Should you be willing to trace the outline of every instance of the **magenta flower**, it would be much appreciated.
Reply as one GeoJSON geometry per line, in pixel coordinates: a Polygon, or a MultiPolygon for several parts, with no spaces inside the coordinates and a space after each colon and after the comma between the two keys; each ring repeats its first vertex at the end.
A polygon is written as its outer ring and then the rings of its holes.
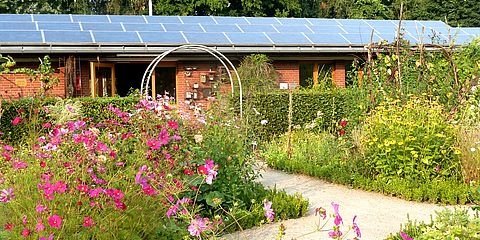
{"type": "Polygon", "coordinates": [[[9,145],[5,145],[3,148],[4,150],[9,151],[10,151],[10,152],[14,150],[14,148],[13,147],[9,145]]]}
{"type": "Polygon", "coordinates": [[[337,204],[333,202],[332,201],[332,205],[334,210],[335,219],[334,220],[334,224],[338,226],[341,224],[343,224],[343,222],[342,218],[339,213],[339,204],[337,204]]]}
{"type": "Polygon", "coordinates": [[[21,233],[21,235],[25,238],[27,238],[31,233],[31,231],[29,229],[25,228],[24,228],[21,233]]]}
{"type": "Polygon", "coordinates": [[[327,216],[326,210],[322,207],[318,207],[320,208],[316,208],[315,211],[315,217],[317,214],[323,218],[323,220],[325,220],[327,216]]]}
{"type": "Polygon", "coordinates": [[[331,231],[328,233],[329,237],[334,239],[338,239],[344,234],[339,230],[338,226],[337,228],[335,228],[331,231]]]}
{"type": "Polygon", "coordinates": [[[170,120],[167,122],[169,127],[170,128],[175,130],[178,129],[178,122],[177,122],[173,120],[170,120]]]}
{"type": "Polygon", "coordinates": [[[55,191],[59,193],[63,193],[65,192],[67,188],[67,184],[62,181],[59,181],[55,183],[54,187],[55,191]]]}
{"type": "Polygon", "coordinates": [[[202,218],[197,216],[196,219],[192,220],[191,224],[189,225],[187,229],[189,232],[191,236],[199,237],[201,233],[208,229],[208,225],[210,222],[208,218],[202,218]]]}
{"type": "Polygon", "coordinates": [[[91,198],[95,198],[99,197],[102,192],[103,194],[103,189],[101,188],[95,188],[97,189],[93,189],[89,191],[89,195],[91,198]]]}
{"type": "Polygon", "coordinates": [[[48,239],[44,237],[40,237],[39,240],[53,240],[54,239],[54,235],[52,234],[50,234],[48,238],[48,239]]]}
{"type": "Polygon", "coordinates": [[[22,120],[22,118],[20,117],[15,117],[12,121],[12,125],[18,125],[22,120]]]}
{"type": "Polygon", "coordinates": [[[156,190],[149,185],[147,186],[142,188],[143,192],[147,195],[149,196],[153,196],[158,194],[156,190]]]}
{"type": "Polygon", "coordinates": [[[18,159],[14,160],[12,163],[12,167],[17,170],[20,169],[24,169],[28,167],[28,164],[25,162],[21,161],[18,159]]]}
{"type": "Polygon", "coordinates": [[[92,227],[94,225],[93,220],[91,217],[84,217],[84,221],[83,226],[87,228],[92,227]]]}
{"type": "Polygon", "coordinates": [[[356,222],[356,218],[357,216],[355,215],[352,221],[353,222],[352,227],[352,228],[354,232],[357,236],[359,238],[361,238],[361,233],[360,229],[357,224],[356,222]]]}
{"type": "Polygon", "coordinates": [[[39,214],[40,213],[44,212],[48,210],[48,207],[45,206],[40,204],[39,202],[37,206],[36,205],[36,210],[39,214]]]}
{"type": "Polygon", "coordinates": [[[2,189],[0,192],[0,202],[6,203],[11,201],[11,200],[15,198],[15,196],[13,192],[13,188],[9,188],[7,189],[2,189]]]}
{"type": "Polygon", "coordinates": [[[57,215],[53,215],[48,218],[48,222],[51,227],[59,229],[61,228],[62,219],[61,217],[57,215]]]}
{"type": "Polygon", "coordinates": [[[179,208],[178,204],[177,204],[170,206],[166,214],[169,219],[170,217],[175,215],[178,210],[178,206],[179,208]]]}
{"type": "Polygon", "coordinates": [[[34,231],[39,232],[44,231],[45,227],[41,218],[37,219],[36,230],[34,231]]]}
{"type": "Polygon", "coordinates": [[[402,231],[401,230],[399,234],[400,236],[403,240],[415,240],[412,238],[406,233],[402,231]]]}
{"type": "Polygon", "coordinates": [[[264,216],[270,221],[268,222],[273,222],[274,220],[274,216],[275,214],[271,207],[272,206],[272,202],[267,200],[266,198],[264,201],[264,207],[265,211],[264,216]]]}
{"type": "Polygon", "coordinates": [[[161,143],[161,145],[167,145],[170,140],[169,134],[168,133],[166,129],[163,129],[159,135],[159,138],[158,139],[161,143]]]}
{"type": "Polygon", "coordinates": [[[149,139],[148,141],[147,139],[147,144],[152,150],[156,150],[160,149],[161,145],[161,142],[153,139],[154,140],[149,139]]]}
{"type": "Polygon", "coordinates": [[[77,190],[83,193],[88,193],[89,191],[89,187],[87,185],[83,184],[77,186],[77,190]]]}
{"type": "Polygon", "coordinates": [[[214,160],[208,159],[205,161],[205,165],[202,165],[198,167],[198,172],[203,175],[207,175],[206,178],[206,183],[210,185],[211,185],[213,181],[216,177],[218,172],[216,170],[218,167],[218,165],[215,165],[213,161],[214,160]]]}
{"type": "Polygon", "coordinates": [[[117,209],[125,210],[127,207],[122,201],[118,200],[114,200],[115,206],[117,209]]]}

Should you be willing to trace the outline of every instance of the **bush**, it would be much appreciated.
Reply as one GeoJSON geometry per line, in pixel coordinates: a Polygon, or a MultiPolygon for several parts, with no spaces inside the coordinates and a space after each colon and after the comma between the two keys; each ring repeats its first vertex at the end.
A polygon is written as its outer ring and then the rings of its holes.
{"type": "Polygon", "coordinates": [[[424,240],[462,239],[480,239],[480,219],[478,215],[472,216],[469,214],[467,209],[458,209],[452,210],[446,209],[440,212],[437,212],[436,217],[431,223],[418,223],[410,221],[402,228],[401,232],[390,236],[387,240],[400,240],[405,239],[400,235],[407,235],[413,239],[424,240]]]}
{"type": "MultiPolygon", "coordinates": [[[[34,98],[28,97],[17,100],[9,101],[4,101],[1,103],[0,116],[0,131],[4,135],[0,134],[0,139],[11,144],[18,144],[27,141],[32,141],[36,139],[37,135],[41,133],[42,128],[41,123],[48,122],[52,120],[48,115],[44,107],[55,104],[60,101],[61,103],[65,100],[53,98],[34,98]],[[23,120],[18,124],[13,126],[12,121],[19,116],[23,120]]],[[[107,110],[108,105],[114,105],[124,111],[134,110],[139,98],[133,97],[129,97],[121,98],[117,97],[103,98],[94,98],[87,97],[83,98],[76,98],[71,100],[73,103],[79,101],[81,104],[82,118],[90,118],[97,123],[115,116],[112,112],[107,110]]]]}
{"type": "Polygon", "coordinates": [[[448,122],[447,116],[442,107],[435,101],[412,97],[403,104],[400,100],[390,100],[383,103],[375,109],[372,115],[368,117],[362,131],[362,147],[366,160],[367,166],[371,167],[371,175],[381,178],[399,177],[416,181],[429,181],[435,179],[441,179],[452,178],[461,179],[459,160],[460,151],[455,146],[456,133],[455,126],[448,122]]]}

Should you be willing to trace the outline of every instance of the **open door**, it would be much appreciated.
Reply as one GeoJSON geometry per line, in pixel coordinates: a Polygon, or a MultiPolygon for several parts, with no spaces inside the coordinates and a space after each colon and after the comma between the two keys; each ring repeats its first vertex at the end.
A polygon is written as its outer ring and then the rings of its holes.
{"type": "Polygon", "coordinates": [[[106,63],[90,62],[90,69],[91,97],[108,97],[116,95],[116,88],[115,69],[115,65],[112,63],[106,63]]]}

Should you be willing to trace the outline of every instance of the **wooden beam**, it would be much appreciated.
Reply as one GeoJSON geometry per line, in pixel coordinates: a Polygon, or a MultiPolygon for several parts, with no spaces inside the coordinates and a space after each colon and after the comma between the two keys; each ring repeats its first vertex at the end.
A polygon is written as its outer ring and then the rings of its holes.
{"type": "Polygon", "coordinates": [[[95,97],[96,90],[95,92],[96,85],[95,82],[96,75],[95,64],[94,62],[90,62],[90,83],[91,97],[95,97]]]}
{"type": "Polygon", "coordinates": [[[111,95],[113,98],[116,94],[116,82],[115,69],[115,65],[113,64],[111,64],[111,85],[112,83],[111,90],[111,95]]]}
{"type": "MultiPolygon", "coordinates": [[[[151,85],[152,93],[152,98],[156,100],[156,94],[157,96],[156,89],[156,70],[155,68],[152,74],[152,78],[151,81],[152,81],[151,85]]],[[[148,89],[147,90],[148,92],[148,89]]]]}
{"type": "Polygon", "coordinates": [[[318,70],[319,65],[318,62],[315,62],[313,68],[313,85],[316,86],[318,85],[318,74],[319,74],[318,72],[319,68],[318,70]]]}

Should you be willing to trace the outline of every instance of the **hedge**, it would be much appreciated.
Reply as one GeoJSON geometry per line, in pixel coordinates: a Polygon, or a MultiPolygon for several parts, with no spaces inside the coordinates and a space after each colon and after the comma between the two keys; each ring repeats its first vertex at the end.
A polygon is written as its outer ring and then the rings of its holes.
{"type": "MultiPolygon", "coordinates": [[[[52,121],[47,115],[43,106],[53,105],[60,99],[52,98],[33,98],[29,97],[11,101],[2,101],[0,110],[1,114],[0,123],[0,140],[2,140],[12,144],[19,144],[23,142],[29,137],[32,132],[40,131],[43,123],[52,121]],[[24,120],[19,125],[13,125],[12,122],[15,118],[21,116],[24,120]]],[[[109,105],[113,105],[125,111],[131,109],[133,109],[138,102],[138,98],[132,97],[112,97],[96,98],[86,97],[84,98],[75,98],[74,100],[80,101],[83,115],[84,118],[89,118],[95,122],[100,122],[104,119],[107,119],[112,113],[106,109],[109,105]]]]}
{"type": "MultiPolygon", "coordinates": [[[[302,90],[294,90],[292,97],[292,125],[297,126],[304,127],[316,120],[317,123],[316,128],[320,131],[333,131],[341,119],[348,119],[352,127],[363,121],[365,114],[376,104],[371,102],[366,90],[358,89],[334,89],[327,90],[318,90],[314,89],[302,90]]],[[[288,91],[273,91],[275,92],[257,93],[249,99],[245,100],[244,108],[250,123],[248,124],[259,134],[268,137],[284,133],[288,130],[288,115],[289,95],[288,91]],[[266,124],[261,124],[261,120],[267,120],[266,124]]],[[[231,102],[234,106],[238,106],[238,101],[234,98],[231,102]]]]}

